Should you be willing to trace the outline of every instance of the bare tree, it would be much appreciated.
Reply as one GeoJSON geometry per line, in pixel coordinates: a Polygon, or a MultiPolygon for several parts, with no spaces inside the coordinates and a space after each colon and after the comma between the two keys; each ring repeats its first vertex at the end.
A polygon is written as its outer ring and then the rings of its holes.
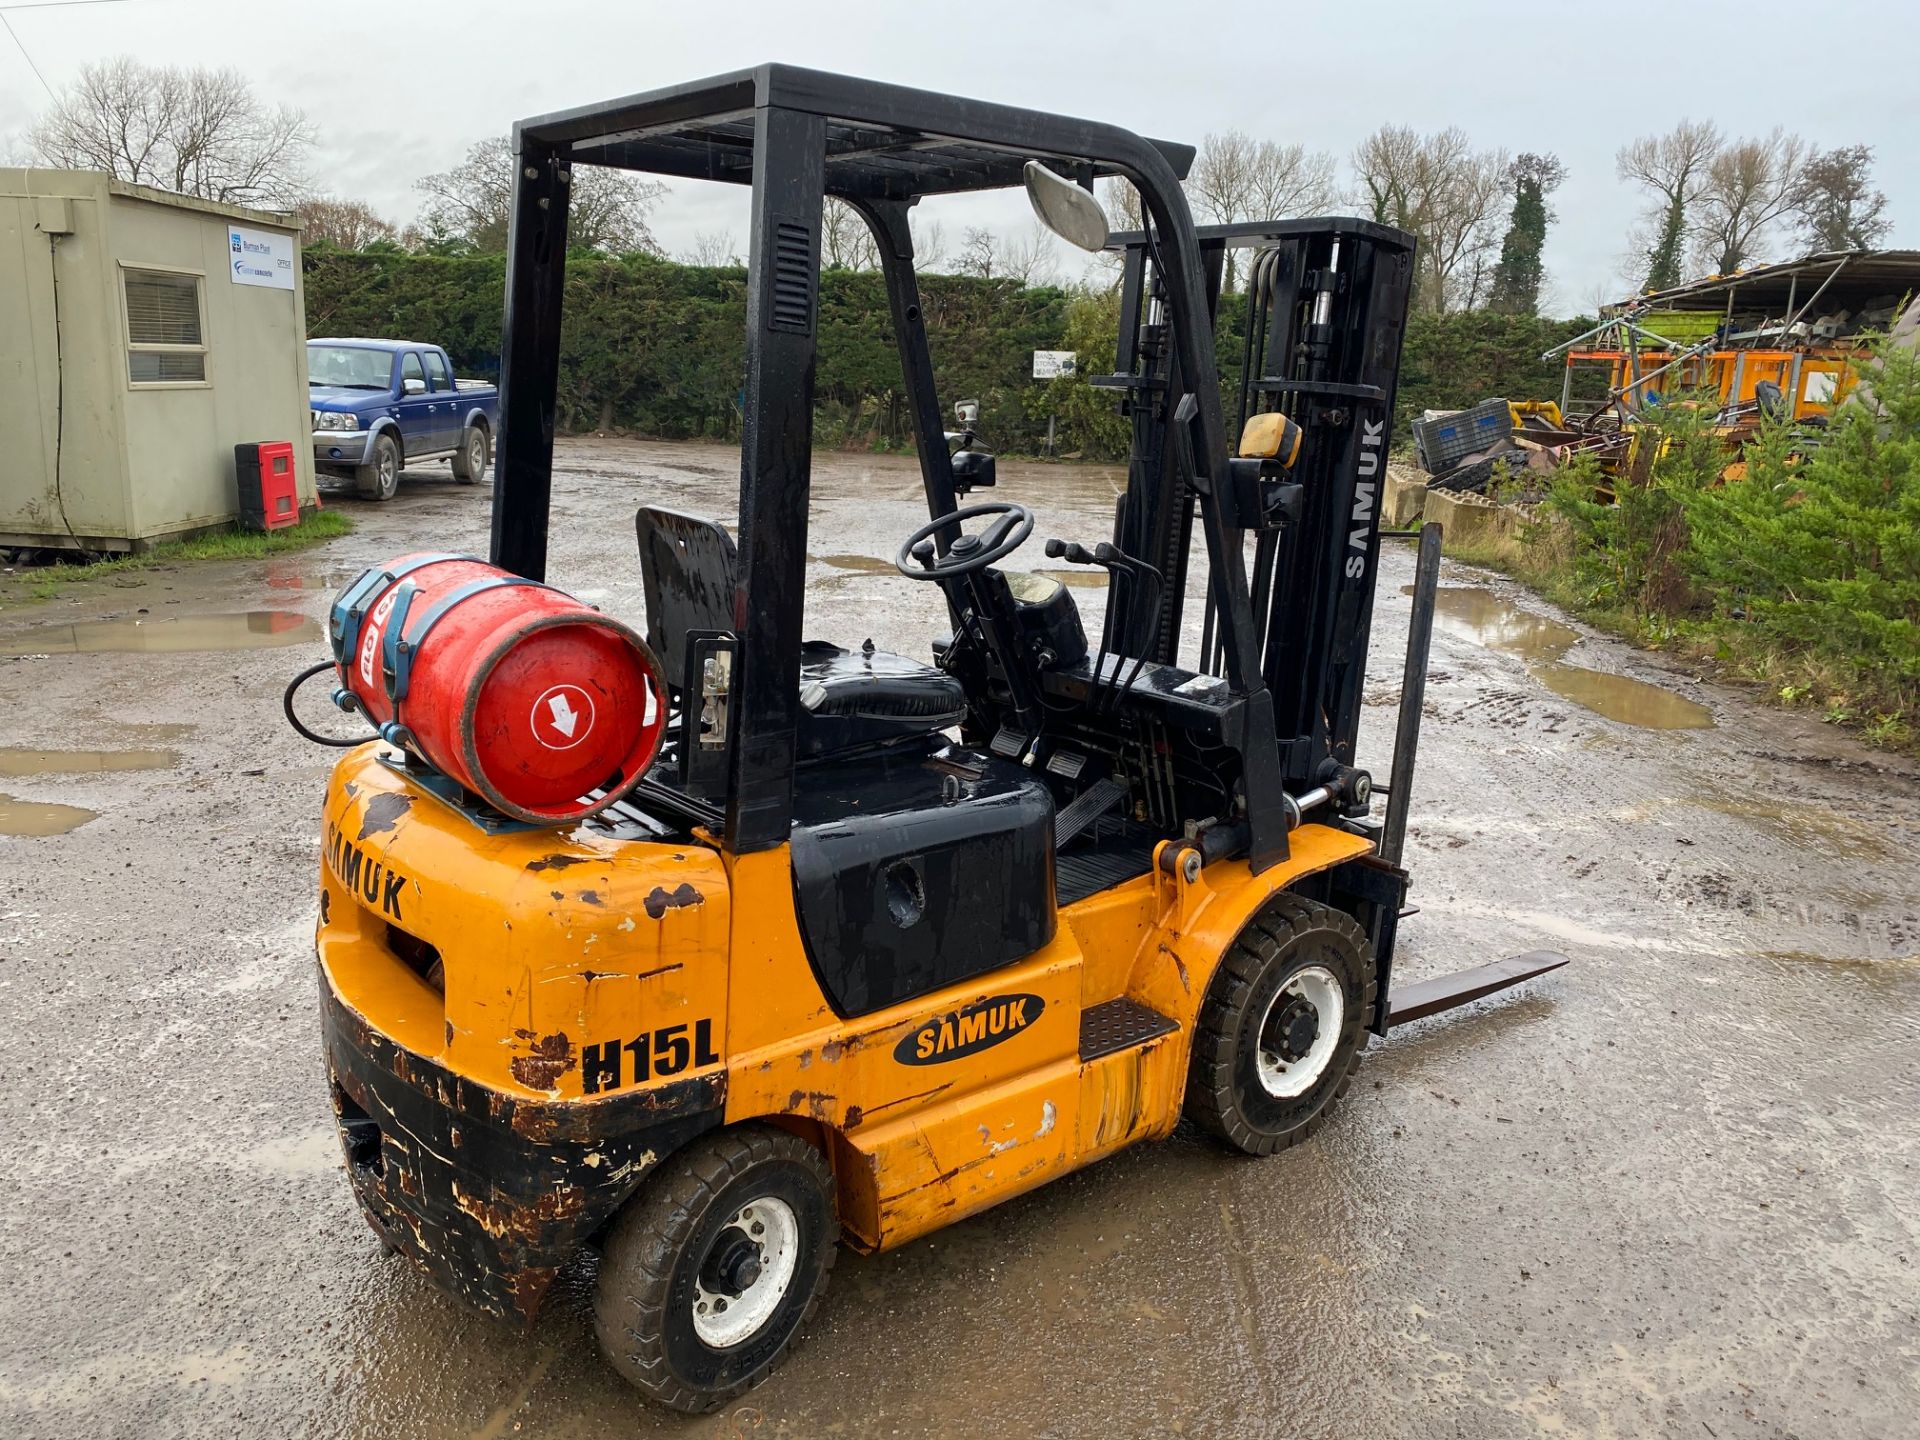
{"type": "Polygon", "coordinates": [[[300,200],[293,209],[303,228],[303,241],[308,244],[328,243],[347,250],[359,250],[376,241],[397,239],[396,227],[363,202],[316,194],[300,200]]]}
{"type": "Polygon", "coordinates": [[[724,230],[697,232],[692,246],[681,256],[684,263],[695,266],[713,268],[735,267],[741,264],[732,232],[724,230]]]}
{"type": "Polygon", "coordinates": [[[1438,311],[1479,302],[1490,276],[1508,160],[1504,151],[1476,151],[1467,135],[1456,127],[1423,136],[1404,126],[1383,126],[1363,141],[1352,157],[1362,200],[1375,220],[1412,232],[1419,240],[1416,262],[1415,304],[1438,311]]]}
{"type": "MultiPolygon", "coordinates": [[[[473,145],[462,163],[448,171],[422,177],[415,186],[426,196],[419,223],[432,246],[450,245],[484,253],[505,251],[511,212],[514,158],[509,137],[488,138],[473,145]]],[[[640,180],[626,172],[595,165],[576,165],[571,172],[568,224],[568,246],[612,253],[661,253],[646,221],[653,206],[665,192],[665,185],[640,180]]]]}
{"type": "Polygon", "coordinates": [[[1652,205],[1637,223],[1629,244],[1644,253],[1644,288],[1657,291],[1679,283],[1687,238],[1698,225],[1698,208],[1708,184],[1710,168],[1721,147],[1721,135],[1712,123],[1684,119],[1667,134],[1639,137],[1621,148],[1616,155],[1617,176],[1649,191],[1652,205]]]}
{"type": "Polygon", "coordinates": [[[984,227],[971,227],[965,231],[955,265],[955,273],[982,278],[991,278],[1000,272],[999,242],[991,230],[984,227]]]}
{"type": "Polygon", "coordinates": [[[1015,280],[1024,286],[1041,286],[1053,284],[1058,278],[1058,254],[1052,235],[1037,220],[1032,222],[1025,238],[1007,240],[1000,250],[1000,267],[998,273],[1015,280]]]}
{"type": "Polygon", "coordinates": [[[879,250],[865,219],[850,205],[836,197],[827,197],[823,210],[821,226],[823,265],[827,268],[870,270],[879,266],[879,250]]]}
{"type": "Polygon", "coordinates": [[[1696,247],[1701,262],[1718,274],[1732,273],[1757,257],[1778,222],[1792,211],[1810,153],[1806,141],[1777,127],[1766,137],[1739,140],[1723,146],[1711,161],[1701,198],[1696,247]]]}
{"type": "Polygon", "coordinates": [[[1105,181],[1100,197],[1108,218],[1109,230],[1117,232],[1136,232],[1144,229],[1144,213],[1140,194],[1131,182],[1123,178],[1115,177],[1105,181]]]}
{"type": "Polygon", "coordinates": [[[946,240],[944,228],[939,221],[930,221],[924,226],[914,225],[910,218],[910,232],[914,247],[915,267],[922,272],[931,272],[946,259],[946,240]]]}
{"type": "Polygon", "coordinates": [[[298,108],[262,104],[243,75],[235,69],[152,67],[125,56],[88,66],[33,127],[28,141],[38,162],[56,167],[100,170],[120,179],[223,203],[276,207],[290,207],[305,190],[304,166],[315,136],[310,121],[298,108]]]}
{"type": "Polygon", "coordinates": [[[1801,240],[1813,251],[1829,251],[1872,248],[1889,233],[1892,224],[1882,215],[1888,199],[1871,185],[1872,148],[1861,144],[1829,150],[1810,159],[1804,168],[1793,199],[1793,209],[1799,223],[1801,240]]]}
{"type": "MultiPolygon", "coordinates": [[[[1218,224],[1284,218],[1325,208],[1333,197],[1333,159],[1324,152],[1309,152],[1302,145],[1252,139],[1238,129],[1205,135],[1186,183],[1191,202],[1197,214],[1218,224]]],[[[1227,250],[1224,289],[1236,288],[1237,251],[1227,250]]]]}

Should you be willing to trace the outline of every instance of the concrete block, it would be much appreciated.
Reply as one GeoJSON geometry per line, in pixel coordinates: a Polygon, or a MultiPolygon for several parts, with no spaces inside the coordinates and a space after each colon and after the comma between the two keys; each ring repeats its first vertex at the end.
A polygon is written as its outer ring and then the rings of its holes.
{"type": "Polygon", "coordinates": [[[1426,478],[1423,473],[1389,465],[1382,503],[1382,524],[1387,529],[1406,529],[1420,524],[1428,492],[1426,478]]]}
{"type": "Polygon", "coordinates": [[[1437,491],[1426,494],[1424,519],[1442,524],[1444,545],[1449,549],[1465,546],[1484,547],[1494,543],[1511,529],[1511,519],[1502,509],[1477,494],[1437,491]]]}

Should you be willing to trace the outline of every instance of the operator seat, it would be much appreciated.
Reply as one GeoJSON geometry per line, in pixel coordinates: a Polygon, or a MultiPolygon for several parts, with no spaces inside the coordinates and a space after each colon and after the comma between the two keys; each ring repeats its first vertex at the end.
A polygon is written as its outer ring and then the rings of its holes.
{"type": "MultiPolygon", "coordinates": [[[[960,722],[966,710],[965,694],[958,680],[935,668],[874,648],[870,640],[856,653],[826,642],[810,641],[803,644],[796,759],[803,761],[930,734],[960,722]]],[[[732,631],[737,559],[733,538],[715,521],[660,507],[640,507],[635,522],[647,615],[646,639],[663,663],[666,684],[678,691],[685,681],[687,633],[691,630],[732,631]]]]}

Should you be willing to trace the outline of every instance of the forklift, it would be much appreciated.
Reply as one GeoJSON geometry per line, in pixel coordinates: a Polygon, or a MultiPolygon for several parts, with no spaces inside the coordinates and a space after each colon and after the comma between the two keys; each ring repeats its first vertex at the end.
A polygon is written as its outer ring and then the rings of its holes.
{"type": "MultiPolygon", "coordinates": [[[[327,789],[317,950],[330,1090],[355,1193],[380,1239],[481,1309],[530,1324],[560,1268],[597,1249],[595,1326],[608,1361],[656,1402],[709,1411],[768,1376],[819,1303],[837,1250],[894,1248],[1188,1120],[1230,1151],[1264,1157],[1307,1139],[1349,1088],[1367,1038],[1565,962],[1535,954],[1388,996],[1409,878],[1400,863],[1439,562],[1437,526],[1421,533],[1415,616],[1386,801],[1354,754],[1380,546],[1380,501],[1413,261],[1412,236],[1356,219],[1195,228],[1180,185],[1195,151],[1105,124],[772,64],[518,124],[490,562],[513,586],[544,585],[571,177],[584,164],[751,186],[744,424],[737,535],[703,517],[646,505],[634,521],[646,604],[645,652],[663,693],[658,751],[604,783],[564,825],[505,812],[437,767],[392,723],[342,757],[327,789]],[[1133,427],[1127,483],[1108,537],[1042,537],[1049,558],[1103,571],[1108,595],[1096,644],[1065,584],[1003,567],[1036,528],[1027,506],[974,495],[997,481],[965,403],[946,432],[917,288],[909,213],[920,197],[1015,187],[1057,235],[1120,257],[1120,343],[1107,386],[1133,427]],[[893,559],[947,614],[952,634],[924,660],[805,638],[805,581],[821,218],[829,196],[851,205],[877,239],[929,515],[893,559]],[[1224,253],[1250,250],[1249,322],[1231,430],[1214,336],[1224,253]],[[1113,177],[1136,187],[1146,228],[1112,236],[1092,186],[1113,177]],[[1189,580],[1204,578],[1198,648],[1191,644],[1189,580]]],[[[335,642],[362,619],[344,596],[335,642]]]]}

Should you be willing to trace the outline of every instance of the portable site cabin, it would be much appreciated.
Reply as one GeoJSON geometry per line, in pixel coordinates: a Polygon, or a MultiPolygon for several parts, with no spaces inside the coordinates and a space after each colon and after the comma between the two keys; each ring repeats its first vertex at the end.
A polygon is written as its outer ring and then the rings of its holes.
{"type": "Polygon", "coordinates": [[[289,218],[126,184],[98,172],[0,168],[0,545],[124,552],[228,524],[239,514],[233,447],[248,441],[292,441],[301,506],[315,503],[307,402],[304,305],[298,225],[289,218]]]}

